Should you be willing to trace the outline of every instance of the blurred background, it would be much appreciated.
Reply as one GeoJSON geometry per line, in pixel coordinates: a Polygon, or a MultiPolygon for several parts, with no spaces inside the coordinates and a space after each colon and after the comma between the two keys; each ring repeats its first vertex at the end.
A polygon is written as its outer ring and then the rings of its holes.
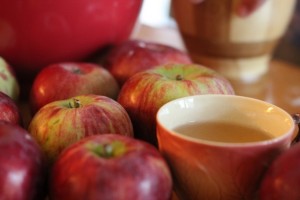
{"type": "Polygon", "coordinates": [[[298,0],[297,2],[296,9],[295,11],[291,22],[289,28],[279,44],[275,52],[275,58],[282,59],[297,65],[299,66],[300,64],[300,1],[298,0]]]}
{"type": "MultiPolygon", "coordinates": [[[[274,58],[276,59],[283,60],[292,64],[294,64],[300,67],[300,1],[298,0],[295,12],[288,29],[286,33],[278,45],[274,53],[274,58]]],[[[140,14],[139,21],[142,24],[153,27],[164,28],[175,28],[176,24],[175,20],[171,17],[171,0],[144,0],[142,9],[140,14]]]]}
{"type": "Polygon", "coordinates": [[[170,6],[171,4],[171,0],[143,0],[143,4],[142,9],[140,15],[140,22],[146,25],[157,27],[162,27],[175,26],[175,22],[171,16],[171,10],[170,6]]]}

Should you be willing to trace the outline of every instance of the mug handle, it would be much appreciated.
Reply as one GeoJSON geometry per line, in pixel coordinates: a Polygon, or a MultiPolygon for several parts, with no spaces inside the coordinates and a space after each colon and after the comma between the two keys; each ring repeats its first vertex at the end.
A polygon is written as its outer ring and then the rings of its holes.
{"type": "Polygon", "coordinates": [[[300,142],[300,113],[294,113],[296,114],[292,114],[292,117],[296,125],[298,125],[298,132],[292,142],[292,144],[296,144],[296,143],[300,142]]]}

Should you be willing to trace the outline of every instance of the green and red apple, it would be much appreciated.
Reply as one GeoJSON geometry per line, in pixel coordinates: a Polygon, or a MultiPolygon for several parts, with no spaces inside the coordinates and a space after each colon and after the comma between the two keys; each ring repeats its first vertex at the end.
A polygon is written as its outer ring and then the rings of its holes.
{"type": "Polygon", "coordinates": [[[67,99],[75,96],[82,95],[91,94],[102,95],[107,96],[111,98],[116,99],[119,91],[119,87],[117,82],[114,77],[110,74],[108,70],[99,65],[93,63],[79,62],[70,62],[66,63],[60,63],[52,64],[48,66],[41,70],[35,78],[31,89],[30,96],[30,101],[31,109],[34,113],[43,106],[53,101],[67,99]]]}
{"type": "Polygon", "coordinates": [[[195,64],[166,64],[144,71],[137,73],[127,80],[122,87],[118,97],[118,101],[127,111],[132,121],[136,138],[142,139],[151,143],[157,146],[156,129],[156,114],[159,108],[164,104],[174,99],[186,96],[201,94],[234,94],[233,88],[230,82],[221,75],[214,71],[206,67],[195,64]]]}
{"type": "Polygon", "coordinates": [[[36,140],[44,152],[48,161],[51,164],[64,149],[71,144],[83,138],[91,135],[109,133],[122,134],[133,138],[133,128],[129,117],[125,109],[117,102],[109,97],[97,95],[82,95],[63,100],[55,101],[47,104],[40,109],[34,116],[29,125],[28,129],[30,133],[36,140]]]}
{"type": "Polygon", "coordinates": [[[172,192],[172,177],[168,166],[164,159],[155,147],[143,141],[137,140],[133,138],[115,134],[104,134],[91,136],[83,139],[70,146],[63,151],[54,164],[51,171],[50,182],[50,199],[61,200],[103,199],[112,200],[170,200],[172,192]]]}
{"type": "Polygon", "coordinates": [[[0,57],[0,91],[4,93],[16,101],[19,97],[20,89],[19,84],[15,75],[15,73],[13,69],[8,63],[7,61],[0,57]]]}

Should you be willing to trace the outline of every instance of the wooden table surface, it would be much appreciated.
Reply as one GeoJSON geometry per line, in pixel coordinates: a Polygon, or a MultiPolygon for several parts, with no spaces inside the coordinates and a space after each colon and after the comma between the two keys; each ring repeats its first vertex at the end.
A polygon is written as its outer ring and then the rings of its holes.
{"type": "MultiPolygon", "coordinates": [[[[252,97],[270,102],[284,109],[290,113],[300,113],[300,66],[283,61],[279,60],[273,59],[269,66],[269,71],[263,76],[254,82],[248,83],[243,81],[235,80],[230,80],[235,90],[237,95],[240,95],[252,97]]],[[[184,44],[178,31],[175,27],[170,27],[156,28],[145,25],[138,24],[135,30],[132,35],[132,38],[138,39],[142,39],[148,41],[152,41],[161,43],[166,44],[186,51],[184,44]]]]}

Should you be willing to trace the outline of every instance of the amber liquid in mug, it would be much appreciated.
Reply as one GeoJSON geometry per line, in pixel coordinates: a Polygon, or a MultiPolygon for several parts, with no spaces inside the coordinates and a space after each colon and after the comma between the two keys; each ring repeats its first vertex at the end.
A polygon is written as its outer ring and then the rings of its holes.
{"type": "Polygon", "coordinates": [[[268,140],[274,138],[270,134],[252,127],[248,126],[230,123],[220,122],[207,122],[203,123],[192,123],[176,127],[174,131],[181,134],[195,138],[205,140],[217,142],[235,143],[239,143],[254,142],[268,140]]]}

